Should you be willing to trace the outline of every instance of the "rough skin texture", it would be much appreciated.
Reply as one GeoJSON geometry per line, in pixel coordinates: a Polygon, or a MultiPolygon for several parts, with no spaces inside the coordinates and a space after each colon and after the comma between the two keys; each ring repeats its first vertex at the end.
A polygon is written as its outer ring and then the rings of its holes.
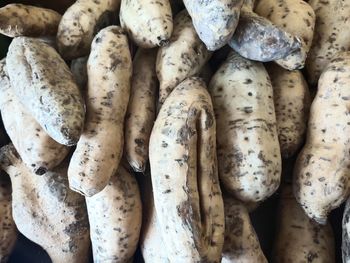
{"type": "Polygon", "coordinates": [[[240,202],[227,195],[224,195],[225,221],[225,239],[221,263],[252,263],[250,262],[264,263],[268,262],[264,255],[260,245],[259,240],[253,227],[250,220],[249,213],[246,207],[240,202]]]}
{"type": "Polygon", "coordinates": [[[217,139],[217,148],[220,180],[225,188],[238,199],[244,202],[256,202],[263,201],[274,193],[280,184],[281,170],[281,159],[273,97],[273,91],[269,77],[265,69],[261,63],[247,60],[236,53],[232,52],[214,75],[209,86],[209,91],[212,97],[217,123],[217,130],[221,132],[217,139]]]}
{"type": "Polygon", "coordinates": [[[335,263],[335,248],[333,232],[330,224],[325,225],[321,225],[308,218],[300,206],[296,201],[290,185],[285,185],[282,189],[277,217],[277,230],[274,244],[272,260],[271,262],[276,263],[310,262],[315,263],[335,263]]]}
{"type": "Polygon", "coordinates": [[[169,0],[121,0],[120,19],[121,26],[128,32],[129,36],[139,47],[146,48],[152,48],[158,46],[163,46],[168,44],[173,30],[173,23],[172,12],[169,0]]]}
{"type": "Polygon", "coordinates": [[[187,79],[177,86],[169,96],[160,111],[151,134],[150,145],[150,156],[151,172],[155,206],[160,229],[170,262],[220,262],[222,248],[224,240],[224,211],[217,171],[216,146],[216,131],[215,118],[210,97],[206,89],[206,85],[201,79],[192,77],[187,79]]]}
{"type": "Polygon", "coordinates": [[[9,48],[6,60],[7,69],[11,82],[12,87],[19,100],[49,135],[58,142],[65,145],[73,145],[77,143],[83,129],[85,113],[85,106],[82,97],[71,73],[64,61],[52,47],[37,39],[24,37],[18,37],[13,40],[9,48]]]}
{"type": "Polygon", "coordinates": [[[292,35],[301,38],[301,48],[282,59],[277,60],[276,63],[289,70],[302,69],[304,66],[306,58],[311,46],[312,42],[316,18],[315,13],[309,4],[302,0],[261,0],[255,9],[256,13],[268,19],[273,23],[292,35]]]}
{"type": "Polygon", "coordinates": [[[53,170],[48,172],[41,177],[29,171],[18,155],[13,145],[8,145],[0,148],[0,168],[10,175],[13,189],[12,196],[12,200],[13,218],[19,231],[26,237],[33,242],[41,246],[49,255],[53,263],[67,262],[78,263],[88,262],[90,242],[89,237],[89,227],[88,220],[84,198],[68,188],[67,172],[68,162],[65,162],[53,170]]]}
{"type": "Polygon", "coordinates": [[[334,55],[341,51],[350,51],[350,18],[349,20],[350,5],[349,1],[345,1],[331,0],[327,1],[319,0],[310,0],[309,3],[314,10],[316,15],[316,22],[313,42],[306,63],[306,69],[308,77],[308,82],[313,85],[317,83],[322,72],[334,55]]]}
{"type": "Polygon", "coordinates": [[[88,55],[89,53],[92,41],[95,35],[103,28],[116,23],[117,19],[117,11],[120,5],[120,0],[77,0],[74,4],[67,9],[63,16],[58,28],[57,39],[58,48],[60,53],[64,59],[72,59],[88,55]]]}
{"type": "Polygon", "coordinates": [[[244,0],[218,0],[202,1],[184,0],[184,3],[188,12],[192,18],[193,24],[199,37],[205,44],[208,50],[214,51],[226,45],[231,38],[237,26],[241,8],[244,0]]]}
{"type": "Polygon", "coordinates": [[[155,67],[157,51],[156,49],[139,49],[137,52],[133,62],[133,73],[130,99],[126,116],[125,129],[125,154],[128,161],[132,168],[137,172],[145,172],[146,167],[148,160],[148,151],[149,139],[156,115],[156,107],[158,84],[155,67]]]}
{"type": "Polygon", "coordinates": [[[10,37],[26,36],[37,37],[42,36],[55,35],[57,31],[58,25],[61,19],[61,15],[54,11],[49,9],[41,8],[33,6],[20,4],[10,4],[0,8],[0,33],[10,37]]]}
{"type": "Polygon", "coordinates": [[[296,70],[294,71],[289,71],[282,68],[275,64],[270,63],[266,67],[270,77],[273,88],[273,92],[277,124],[278,134],[282,157],[284,158],[288,158],[294,155],[301,146],[303,142],[307,127],[307,121],[311,102],[310,99],[309,88],[301,72],[296,70]]]}
{"type": "Polygon", "coordinates": [[[69,148],[54,141],[43,129],[18,100],[14,93],[10,83],[6,68],[6,59],[0,60],[0,107],[2,120],[7,133],[15,147],[17,151],[28,168],[34,171],[34,173],[41,175],[49,169],[53,168],[59,164],[66,156],[68,154],[69,148]]]}
{"type": "Polygon", "coordinates": [[[229,43],[232,48],[243,57],[253,60],[264,62],[272,61],[286,57],[301,47],[301,40],[297,37],[295,37],[273,24],[268,19],[259,16],[245,7],[241,10],[239,23],[233,36],[229,43]]]}
{"type": "Polygon", "coordinates": [[[350,261],[350,199],[348,199],[345,206],[342,223],[342,258],[344,263],[349,263],[350,261]]]}
{"type": "Polygon", "coordinates": [[[161,47],[158,52],[156,66],[156,70],[160,85],[158,110],[159,109],[173,89],[186,78],[198,74],[211,56],[211,52],[207,50],[206,46],[199,38],[193,26],[191,18],[185,9],[174,18],[174,31],[167,46],[161,47]]]}
{"type": "Polygon", "coordinates": [[[143,258],[146,263],[162,262],[163,263],[170,263],[167,257],[167,253],[165,249],[161,249],[164,244],[157,219],[157,216],[154,205],[154,200],[150,174],[146,174],[148,175],[140,178],[141,183],[140,187],[142,196],[143,206],[142,227],[140,239],[140,246],[143,258]]]}
{"type": "Polygon", "coordinates": [[[120,27],[116,26],[110,26],[100,31],[96,36],[93,41],[87,67],[88,73],[88,83],[86,99],[87,109],[87,115],[84,130],[71,159],[68,174],[70,186],[72,190],[77,191],[86,196],[91,196],[103,190],[116,170],[119,164],[122,155],[124,143],[124,120],[129,100],[132,69],[132,64],[127,37],[120,27]]]}
{"type": "Polygon", "coordinates": [[[141,225],[142,208],[138,185],[133,175],[128,172],[123,166],[119,166],[117,172],[112,176],[110,181],[103,191],[91,197],[86,197],[86,202],[88,211],[90,227],[94,262],[105,262],[124,263],[131,259],[135,252],[138,243],[141,225]]]}
{"type": "Polygon", "coordinates": [[[320,78],[316,96],[311,106],[308,127],[306,143],[296,162],[294,170],[294,190],[296,198],[310,218],[314,219],[320,223],[325,223],[329,212],[346,200],[349,194],[349,181],[348,177],[350,170],[350,144],[348,134],[350,134],[350,118],[348,111],[350,104],[350,90],[347,88],[350,81],[350,77],[348,73],[350,70],[350,52],[341,52],[334,57],[325,69],[320,78]]]}
{"type": "Polygon", "coordinates": [[[7,175],[0,171],[0,263],[6,263],[15,245],[17,238],[17,230],[12,215],[12,200],[11,195],[12,191],[11,182],[7,175]]]}

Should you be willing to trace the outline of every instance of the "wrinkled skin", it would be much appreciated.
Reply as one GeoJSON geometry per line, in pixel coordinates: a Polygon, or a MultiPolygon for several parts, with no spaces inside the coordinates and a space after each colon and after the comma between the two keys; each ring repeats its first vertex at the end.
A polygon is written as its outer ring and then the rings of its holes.
{"type": "Polygon", "coordinates": [[[210,97],[207,91],[204,81],[198,78],[188,78],[176,87],[165,102],[159,113],[152,131],[150,142],[150,159],[152,183],[157,220],[170,262],[220,262],[222,248],[224,240],[224,214],[222,197],[218,179],[216,153],[216,128],[215,119],[210,97]]]}
{"type": "Polygon", "coordinates": [[[301,205],[308,216],[320,223],[325,223],[327,219],[328,214],[346,200],[349,194],[349,182],[348,177],[350,170],[350,142],[348,136],[350,132],[350,118],[348,114],[350,93],[347,87],[350,80],[349,72],[350,70],[350,52],[341,52],[331,60],[321,76],[319,82],[316,96],[311,106],[307,134],[306,143],[298,157],[294,169],[294,192],[297,200],[301,205]]]}

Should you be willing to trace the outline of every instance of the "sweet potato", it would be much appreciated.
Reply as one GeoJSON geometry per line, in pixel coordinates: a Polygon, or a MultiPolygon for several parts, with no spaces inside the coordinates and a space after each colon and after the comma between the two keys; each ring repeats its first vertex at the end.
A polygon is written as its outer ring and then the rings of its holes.
{"type": "Polygon", "coordinates": [[[170,262],[219,262],[221,258],[221,253],[224,240],[224,215],[223,204],[217,171],[216,146],[216,131],[215,118],[210,97],[206,89],[206,85],[201,79],[193,77],[187,79],[177,86],[169,96],[160,111],[151,134],[150,145],[150,157],[151,173],[155,205],[159,226],[170,262]]]}
{"type": "Polygon", "coordinates": [[[238,53],[242,56],[249,59],[264,62],[272,61],[283,58],[289,55],[293,52],[301,48],[301,40],[297,37],[293,36],[285,31],[281,28],[273,24],[267,19],[258,15],[253,12],[245,5],[241,9],[239,22],[233,36],[228,44],[238,53]]]}
{"type": "Polygon", "coordinates": [[[277,225],[278,225],[274,244],[272,262],[278,263],[297,262],[311,262],[330,263],[335,262],[335,247],[333,233],[330,224],[324,225],[320,225],[309,218],[307,216],[294,198],[291,185],[287,185],[282,188],[282,193],[280,197],[279,210],[277,216],[277,225]]]}
{"type": "Polygon", "coordinates": [[[58,167],[41,176],[32,173],[21,160],[12,144],[0,148],[0,168],[10,175],[13,190],[12,195],[12,212],[14,220],[19,231],[26,237],[46,250],[54,263],[59,262],[88,262],[89,250],[90,243],[89,236],[89,226],[84,198],[68,188],[67,172],[68,162],[64,162],[58,167]]]}
{"type": "Polygon", "coordinates": [[[217,139],[217,148],[219,167],[219,177],[224,187],[238,199],[244,202],[256,202],[263,201],[274,193],[279,186],[281,174],[281,158],[278,137],[272,87],[267,72],[261,63],[247,60],[236,53],[232,52],[214,75],[209,86],[209,91],[212,97],[216,117],[218,134],[217,139]]]}
{"type": "Polygon", "coordinates": [[[65,145],[73,145],[77,143],[84,125],[85,109],[83,99],[75,82],[73,76],[68,67],[56,51],[52,47],[37,39],[24,37],[18,37],[13,40],[9,48],[6,60],[7,69],[10,79],[12,87],[19,100],[49,135],[58,142],[65,145]]]}
{"type": "Polygon", "coordinates": [[[151,182],[150,174],[147,174],[147,176],[141,178],[141,183],[140,187],[142,191],[143,210],[142,223],[142,227],[140,239],[140,246],[143,258],[146,263],[162,262],[163,263],[170,263],[167,257],[167,253],[165,249],[158,249],[164,245],[162,236],[160,230],[154,205],[154,199],[152,187],[151,182]]]}
{"type": "Polygon", "coordinates": [[[312,42],[316,18],[315,13],[309,4],[302,0],[284,0],[279,2],[272,0],[260,0],[255,9],[256,13],[268,19],[273,23],[292,35],[300,38],[301,42],[301,46],[298,50],[283,58],[275,61],[277,64],[289,70],[302,69],[304,66],[306,58],[311,46],[312,42]]]}
{"type": "Polygon", "coordinates": [[[57,37],[57,42],[60,53],[64,59],[72,59],[88,55],[90,50],[91,44],[94,37],[99,31],[105,27],[115,23],[117,20],[117,11],[120,5],[120,0],[100,0],[96,1],[82,0],[77,0],[74,4],[67,9],[63,16],[58,28],[57,37]]]}
{"type": "Polygon", "coordinates": [[[17,231],[12,215],[12,201],[11,192],[12,194],[11,182],[7,175],[0,171],[0,262],[3,263],[7,262],[10,255],[13,249],[17,239],[17,231]]]}
{"type": "Polygon", "coordinates": [[[348,199],[346,203],[343,215],[342,224],[342,258],[344,263],[349,263],[350,261],[350,199],[348,199]]]}
{"type": "Polygon", "coordinates": [[[156,70],[160,84],[159,97],[159,109],[167,97],[175,87],[185,79],[199,73],[211,56],[211,52],[207,50],[204,43],[199,38],[193,26],[191,18],[185,9],[174,18],[174,31],[170,39],[170,43],[166,46],[160,48],[157,55],[156,70]]]}
{"type": "Polygon", "coordinates": [[[269,74],[273,88],[273,93],[275,108],[277,123],[277,128],[281,152],[283,158],[288,158],[294,155],[300,147],[304,141],[304,136],[306,132],[308,115],[311,102],[310,99],[309,88],[301,72],[299,71],[289,71],[282,68],[275,64],[271,64],[267,65],[267,70],[269,74]]]}
{"type": "Polygon", "coordinates": [[[61,15],[54,11],[49,9],[37,7],[29,5],[17,4],[10,4],[0,8],[0,33],[10,37],[27,36],[35,37],[51,35],[55,35],[57,31],[58,25],[61,19],[61,15]]]}
{"type": "Polygon", "coordinates": [[[155,1],[151,0],[121,0],[120,19],[121,26],[128,32],[130,38],[139,46],[143,48],[152,48],[158,46],[163,46],[168,44],[173,30],[173,25],[172,12],[169,0],[159,0],[155,1]]]}
{"type": "Polygon", "coordinates": [[[147,161],[148,163],[148,151],[149,139],[155,118],[156,112],[156,107],[158,83],[155,68],[157,49],[139,49],[137,52],[133,62],[133,74],[131,88],[131,94],[125,121],[125,154],[129,163],[134,170],[138,172],[145,172],[147,161]]]}
{"type": "Polygon", "coordinates": [[[129,99],[130,89],[130,83],[132,72],[132,64],[127,37],[123,32],[121,28],[117,26],[110,26],[100,31],[96,36],[93,41],[87,67],[88,73],[88,83],[86,99],[87,109],[87,118],[85,124],[84,130],[73,155],[69,167],[68,176],[71,189],[77,191],[86,196],[91,196],[103,190],[118,167],[122,154],[124,143],[124,139],[123,128],[125,115],[129,99]]]}
{"type": "Polygon", "coordinates": [[[212,51],[219,49],[228,43],[232,36],[237,26],[241,8],[244,0],[222,0],[202,1],[184,0],[184,3],[188,12],[192,18],[193,24],[199,37],[205,44],[207,48],[212,51]]]}
{"type": "Polygon", "coordinates": [[[306,70],[308,78],[307,79],[310,84],[316,84],[322,72],[334,55],[341,51],[350,51],[350,19],[348,19],[350,8],[350,3],[347,1],[342,1],[332,0],[328,1],[316,0],[310,0],[309,3],[315,12],[316,16],[316,22],[314,34],[314,37],[311,48],[306,61],[306,70]]]}
{"type": "Polygon", "coordinates": [[[49,169],[53,168],[59,164],[66,156],[68,154],[69,148],[54,141],[43,129],[18,100],[13,91],[6,69],[6,59],[0,60],[0,108],[3,122],[6,130],[17,151],[28,168],[32,170],[37,174],[42,175],[49,169]]]}
{"type": "Polygon", "coordinates": [[[257,262],[259,263],[268,262],[263,253],[260,246],[259,240],[251,223],[247,208],[240,202],[231,197],[224,195],[225,221],[225,240],[222,255],[222,263],[244,263],[257,262]]]}
{"type": "Polygon", "coordinates": [[[112,176],[108,185],[99,193],[91,197],[86,198],[91,234],[90,233],[92,244],[94,262],[126,262],[131,259],[136,249],[138,243],[141,225],[141,218],[142,212],[140,196],[138,185],[133,175],[126,171],[123,166],[119,166],[118,171],[112,176]]]}
{"type": "Polygon", "coordinates": [[[297,201],[301,204],[307,215],[320,223],[325,223],[329,212],[346,200],[349,194],[349,181],[348,177],[350,170],[350,143],[348,137],[350,130],[350,117],[348,113],[350,97],[350,91],[346,88],[350,80],[349,72],[350,70],[350,52],[341,52],[334,57],[325,69],[320,78],[316,96],[311,106],[307,134],[306,143],[296,162],[294,170],[294,190],[297,201]]]}

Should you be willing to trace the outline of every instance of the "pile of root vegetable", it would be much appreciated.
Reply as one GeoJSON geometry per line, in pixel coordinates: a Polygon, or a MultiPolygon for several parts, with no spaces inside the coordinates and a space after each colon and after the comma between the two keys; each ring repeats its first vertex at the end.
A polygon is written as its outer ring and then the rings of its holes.
{"type": "MultiPolygon", "coordinates": [[[[334,238],[328,218],[330,212],[346,201],[349,195],[350,149],[350,0],[309,0],[236,0],[78,0],[61,15],[55,11],[36,6],[13,4],[0,8],[0,33],[13,38],[6,57],[0,61],[0,110],[4,129],[0,133],[0,262],[6,262],[15,244],[18,231],[45,250],[54,263],[88,263],[91,249],[94,262],[132,262],[136,249],[140,247],[145,262],[204,262],[266,262],[270,255],[264,255],[248,214],[280,189],[277,229],[271,262],[335,262],[334,238]],[[292,172],[282,169],[282,160],[296,159],[292,172]]],[[[343,262],[350,262],[350,200],[345,207],[343,219],[343,262]]]]}

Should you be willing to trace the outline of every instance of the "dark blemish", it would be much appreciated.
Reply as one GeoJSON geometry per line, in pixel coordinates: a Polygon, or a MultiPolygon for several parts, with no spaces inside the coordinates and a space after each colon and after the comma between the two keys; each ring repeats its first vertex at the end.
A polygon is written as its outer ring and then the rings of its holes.
{"type": "Polygon", "coordinates": [[[247,79],[242,83],[245,84],[251,84],[253,81],[251,79],[247,79]]]}
{"type": "Polygon", "coordinates": [[[40,175],[40,176],[46,173],[47,171],[48,170],[44,167],[39,167],[35,172],[35,174],[40,175]]]}

